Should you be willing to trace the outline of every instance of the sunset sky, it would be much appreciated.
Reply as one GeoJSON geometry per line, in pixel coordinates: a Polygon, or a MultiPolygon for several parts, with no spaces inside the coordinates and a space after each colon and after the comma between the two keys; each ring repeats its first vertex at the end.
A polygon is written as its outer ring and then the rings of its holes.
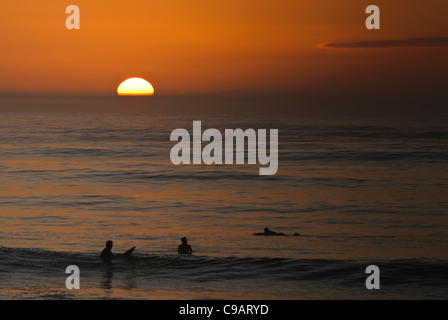
{"type": "Polygon", "coordinates": [[[334,1],[312,0],[284,0],[280,1],[250,0],[185,1],[181,0],[158,1],[140,0],[123,1],[113,0],[81,0],[65,1],[43,0],[22,0],[18,1],[3,1],[0,5],[0,24],[1,32],[0,93],[36,93],[115,94],[119,83],[129,77],[142,77],[151,82],[157,94],[196,94],[228,92],[274,93],[293,92],[383,93],[417,91],[427,94],[440,94],[447,89],[448,24],[447,20],[448,4],[446,0],[411,1],[407,0],[384,1],[344,0],[334,1]],[[365,8],[372,3],[381,8],[381,30],[367,30],[365,26],[365,8]],[[67,30],[65,8],[72,4],[79,6],[81,14],[81,30],[67,30]],[[428,40],[417,48],[410,38],[436,38],[435,43],[428,40]],[[336,48],[333,43],[361,43],[359,49],[347,44],[345,48],[336,48]],[[406,40],[403,46],[387,45],[390,40],[406,40]]]}

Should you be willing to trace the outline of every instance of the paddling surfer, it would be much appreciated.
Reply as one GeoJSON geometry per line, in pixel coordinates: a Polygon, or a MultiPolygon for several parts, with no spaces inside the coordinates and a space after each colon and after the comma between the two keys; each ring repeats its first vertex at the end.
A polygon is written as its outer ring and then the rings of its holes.
{"type": "MultiPolygon", "coordinates": [[[[254,235],[274,236],[287,236],[286,234],[273,231],[271,231],[268,227],[264,228],[264,232],[262,233],[254,233],[254,235]]],[[[298,232],[291,235],[294,236],[299,236],[298,232]]]]}

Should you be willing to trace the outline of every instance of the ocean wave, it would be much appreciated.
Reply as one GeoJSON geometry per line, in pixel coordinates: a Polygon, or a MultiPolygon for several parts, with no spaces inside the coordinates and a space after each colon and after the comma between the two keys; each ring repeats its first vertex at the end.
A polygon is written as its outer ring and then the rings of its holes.
{"type": "Polygon", "coordinates": [[[117,273],[136,275],[140,279],[169,278],[174,279],[179,277],[194,282],[204,282],[241,279],[258,279],[268,281],[312,281],[327,282],[335,286],[358,286],[364,282],[366,278],[365,270],[368,265],[375,264],[381,269],[382,285],[386,287],[412,284],[416,286],[431,287],[440,291],[444,291],[448,299],[448,259],[413,259],[379,260],[374,261],[362,260],[300,259],[262,257],[258,258],[223,257],[166,255],[142,255],[136,254],[128,258],[117,258],[109,262],[103,262],[97,254],[86,253],[59,252],[48,250],[0,247],[0,254],[2,258],[0,264],[0,278],[4,280],[16,273],[34,273],[44,277],[60,276],[61,272],[69,265],[77,265],[85,275],[92,276],[111,268],[117,273]]]}

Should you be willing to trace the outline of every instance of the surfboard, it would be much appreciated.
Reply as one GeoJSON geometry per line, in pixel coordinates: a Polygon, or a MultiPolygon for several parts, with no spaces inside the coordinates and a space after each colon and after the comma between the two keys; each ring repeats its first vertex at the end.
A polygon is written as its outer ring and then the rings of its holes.
{"type": "Polygon", "coordinates": [[[127,256],[126,257],[131,255],[135,248],[135,246],[133,247],[124,253],[123,256],[127,256]]]}

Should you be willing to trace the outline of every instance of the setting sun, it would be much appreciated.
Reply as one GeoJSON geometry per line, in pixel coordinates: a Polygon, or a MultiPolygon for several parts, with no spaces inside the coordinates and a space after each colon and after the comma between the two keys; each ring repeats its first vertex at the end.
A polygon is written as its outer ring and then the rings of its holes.
{"type": "Polygon", "coordinates": [[[121,83],[118,88],[117,91],[118,95],[145,95],[150,96],[154,94],[154,89],[152,85],[147,81],[141,78],[129,78],[121,83]]]}

